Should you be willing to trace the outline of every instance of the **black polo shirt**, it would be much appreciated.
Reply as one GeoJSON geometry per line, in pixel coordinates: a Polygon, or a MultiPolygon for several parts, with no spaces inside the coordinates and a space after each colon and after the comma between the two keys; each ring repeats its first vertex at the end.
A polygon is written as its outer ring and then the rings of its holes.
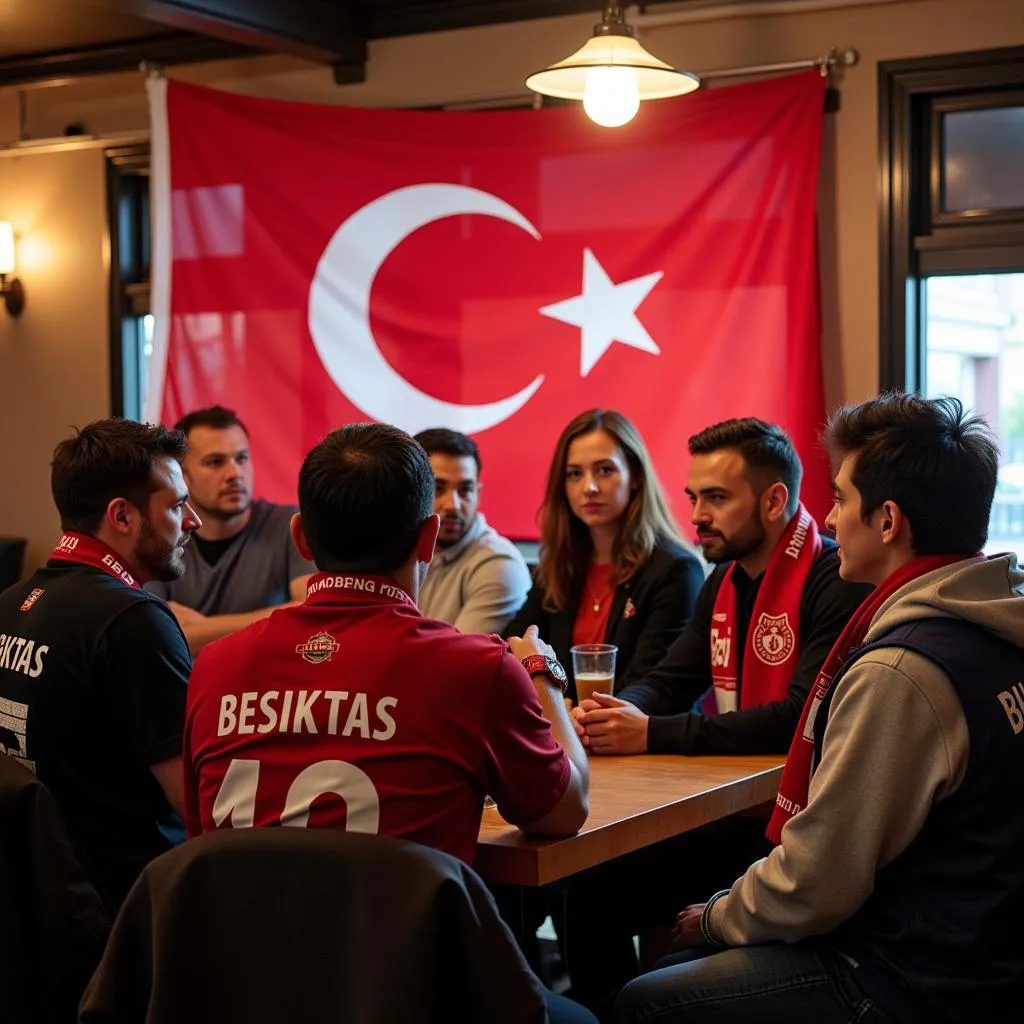
{"type": "Polygon", "coordinates": [[[0,748],[34,771],[55,797],[81,861],[111,911],[115,911],[145,863],[171,847],[171,836],[182,831],[180,821],[149,768],[181,754],[190,655],[181,630],[164,602],[140,589],[131,588],[102,570],[76,563],[52,561],[34,575],[0,594],[0,748]]]}
{"type": "MultiPolygon", "coordinates": [[[[710,636],[714,606],[729,563],[717,566],[698,594],[692,618],[656,668],[616,695],[649,714],[648,749],[650,753],[711,754],[786,754],[812,683],[841,632],[871,588],[867,585],[844,582],[839,575],[839,557],[835,541],[823,536],[823,546],[810,569],[802,593],[799,612],[801,647],[785,699],[728,713],[707,715],[690,713],[694,704],[711,686],[710,636]]],[[[733,576],[737,600],[737,642],[739,651],[744,652],[750,620],[764,573],[752,580],[737,564],[733,576]]],[[[737,660],[738,701],[742,690],[743,656],[737,660]]]]}

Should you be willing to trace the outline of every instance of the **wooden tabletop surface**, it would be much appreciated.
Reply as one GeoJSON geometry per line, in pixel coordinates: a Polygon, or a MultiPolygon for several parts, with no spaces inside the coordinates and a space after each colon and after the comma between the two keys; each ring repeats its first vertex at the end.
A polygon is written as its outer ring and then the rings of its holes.
{"type": "Polygon", "coordinates": [[[560,839],[529,839],[502,819],[494,807],[484,811],[474,867],[485,880],[529,885],[543,885],[677,834],[774,799],[781,778],[783,756],[715,756],[643,755],[639,756],[595,756],[590,759],[590,815],[583,829],[576,836],[560,839]]]}

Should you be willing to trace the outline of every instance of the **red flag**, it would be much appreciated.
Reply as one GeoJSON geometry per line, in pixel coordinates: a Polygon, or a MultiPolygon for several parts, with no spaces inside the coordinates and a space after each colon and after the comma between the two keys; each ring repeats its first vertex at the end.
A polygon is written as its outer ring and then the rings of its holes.
{"type": "Polygon", "coordinates": [[[615,407],[633,419],[645,437],[678,514],[685,521],[686,438],[709,424],[736,415],[755,415],[782,424],[791,434],[808,470],[803,499],[814,515],[823,516],[828,502],[828,468],[815,443],[824,415],[820,365],[814,215],[824,84],[817,72],[644,104],[632,124],[612,131],[590,123],[579,109],[452,113],[340,108],[263,100],[172,82],[153,83],[156,311],[158,315],[148,415],[171,423],[187,410],[217,402],[237,408],[252,434],[259,492],[274,500],[293,500],[301,457],[328,431],[345,422],[383,419],[412,431],[445,425],[474,435],[483,452],[487,519],[510,537],[537,537],[536,516],[555,439],[572,416],[591,406],[615,407]]]}

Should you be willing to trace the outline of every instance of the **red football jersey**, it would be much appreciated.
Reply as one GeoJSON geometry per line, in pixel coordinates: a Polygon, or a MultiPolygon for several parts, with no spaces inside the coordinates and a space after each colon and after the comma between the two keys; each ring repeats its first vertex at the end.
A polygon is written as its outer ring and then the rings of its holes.
{"type": "Polygon", "coordinates": [[[571,766],[542,715],[534,684],[500,637],[462,634],[446,623],[424,618],[406,593],[385,577],[320,573],[311,579],[306,600],[204,648],[190,679],[184,751],[188,835],[219,828],[279,825],[340,828],[403,837],[449,852],[471,864],[478,835],[484,794],[492,794],[507,821],[521,825],[540,819],[554,807],[569,785],[571,766]]]}

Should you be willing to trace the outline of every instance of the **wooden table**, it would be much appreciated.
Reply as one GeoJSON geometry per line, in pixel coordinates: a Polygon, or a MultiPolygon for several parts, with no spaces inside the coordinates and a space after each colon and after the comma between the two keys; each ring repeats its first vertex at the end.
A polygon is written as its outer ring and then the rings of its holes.
{"type": "Polygon", "coordinates": [[[774,799],[781,778],[783,756],[726,756],[686,757],[675,755],[643,755],[639,756],[595,756],[590,759],[590,815],[583,829],[575,836],[559,839],[527,839],[521,831],[505,822],[493,807],[485,810],[473,867],[488,881],[536,886],[544,885],[677,834],[774,799]]]}

